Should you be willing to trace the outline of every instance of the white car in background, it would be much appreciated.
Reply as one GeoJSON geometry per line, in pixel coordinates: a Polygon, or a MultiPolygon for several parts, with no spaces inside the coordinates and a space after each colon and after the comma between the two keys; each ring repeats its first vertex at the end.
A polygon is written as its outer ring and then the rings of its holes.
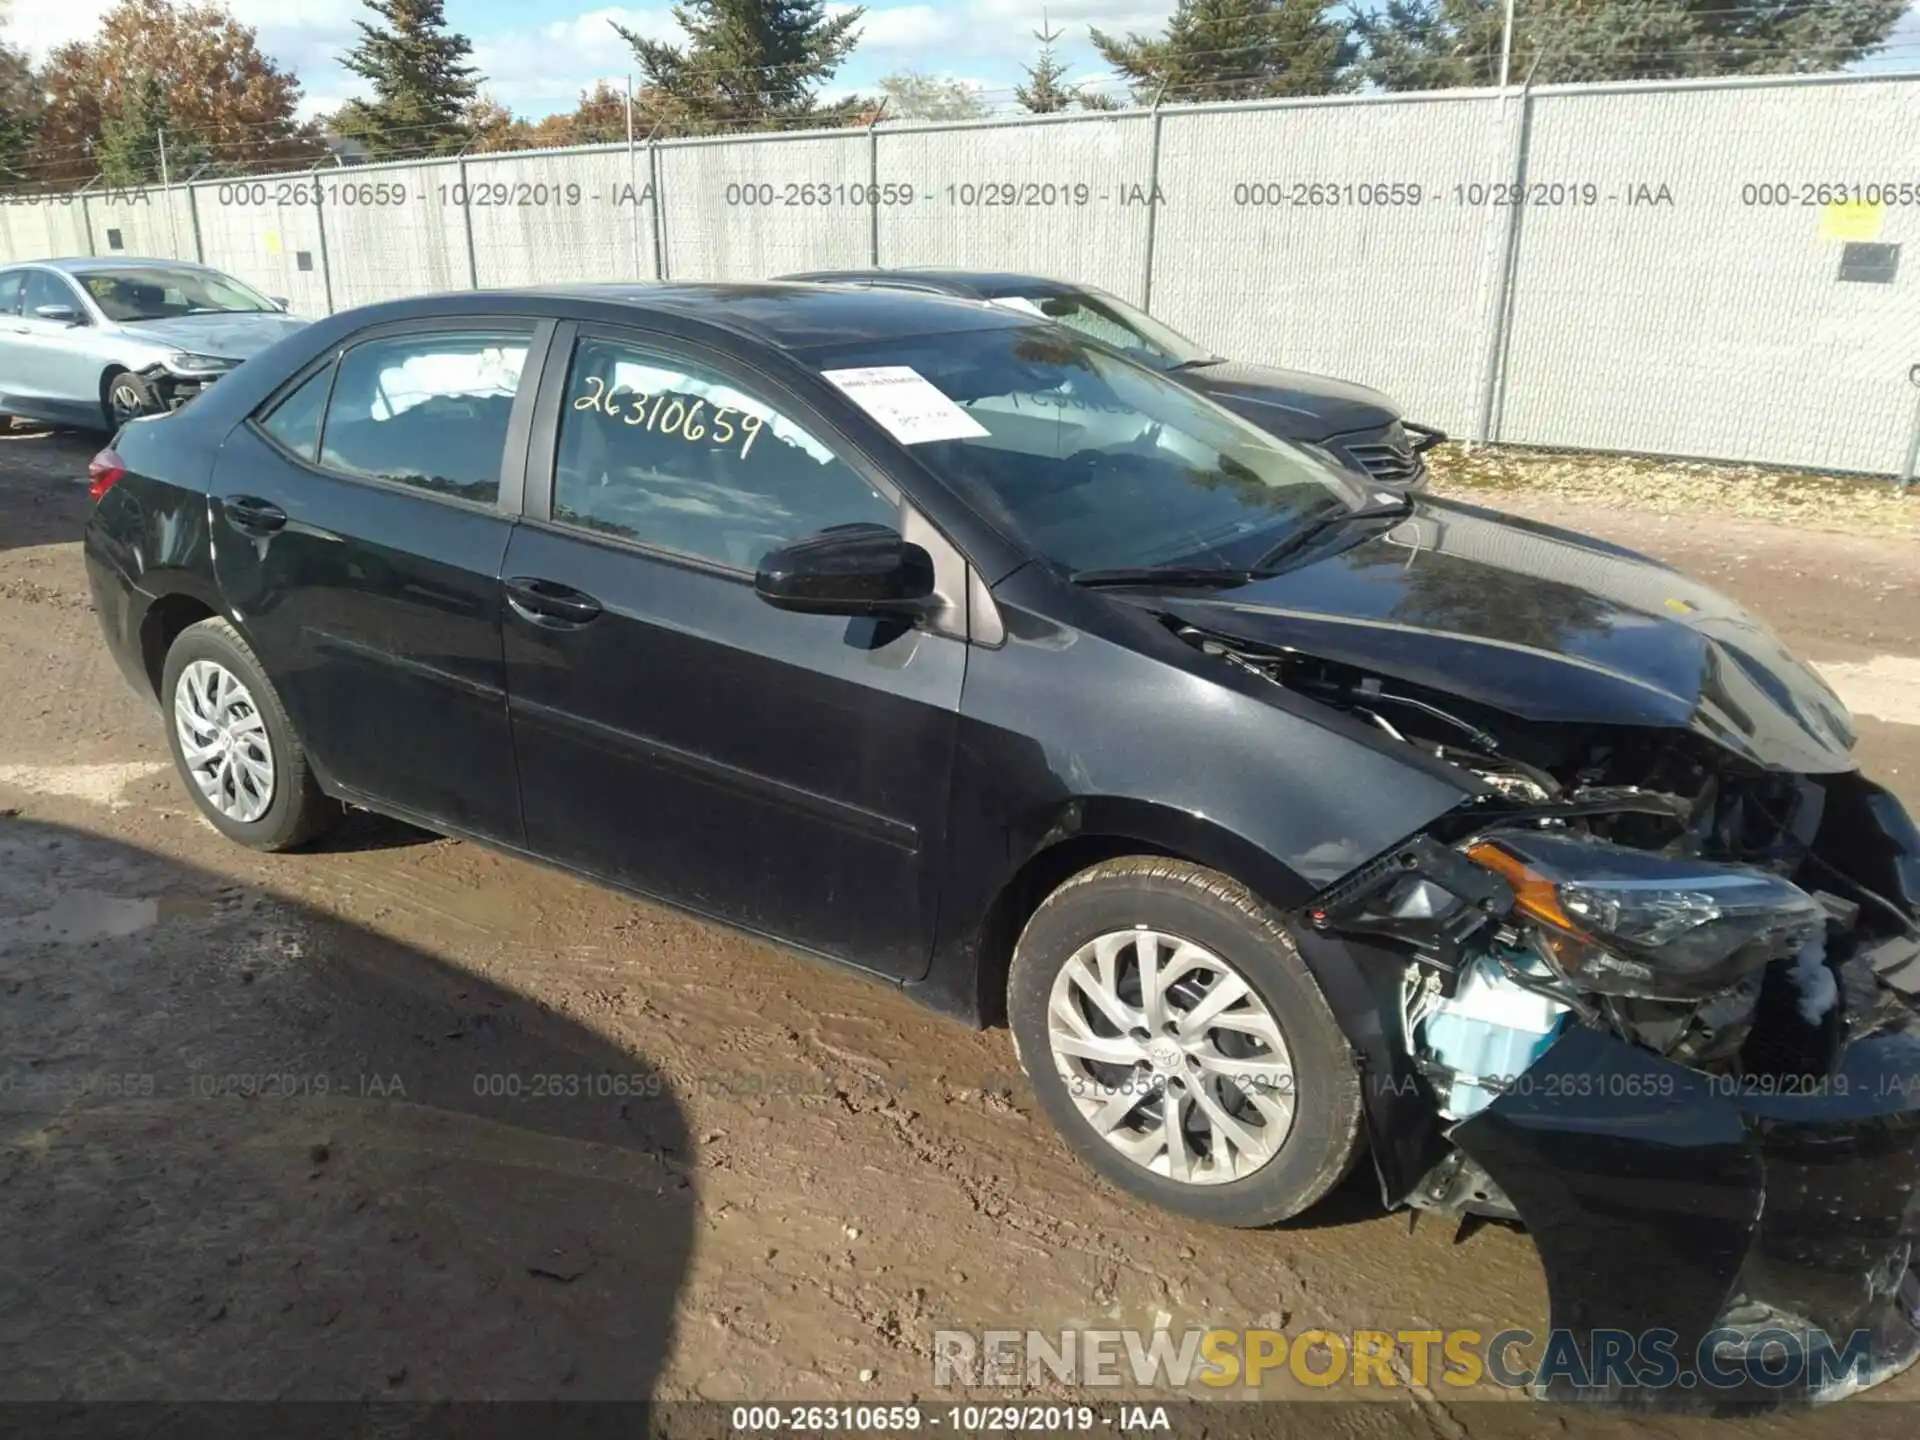
{"type": "Polygon", "coordinates": [[[286,301],[266,297],[218,270],[184,261],[100,257],[40,260],[0,268],[0,415],[112,431],[136,416],[175,409],[236,366],[309,322],[285,313],[286,301]]]}

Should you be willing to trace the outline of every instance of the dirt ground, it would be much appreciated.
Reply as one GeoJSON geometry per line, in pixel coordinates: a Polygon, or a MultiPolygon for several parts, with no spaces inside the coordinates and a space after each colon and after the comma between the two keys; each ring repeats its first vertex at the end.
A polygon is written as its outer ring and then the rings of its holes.
{"type": "MultiPolygon", "coordinates": [[[[157,713],[128,690],[97,639],[77,544],[92,437],[23,430],[0,438],[0,1268],[0,1400],[205,1399],[951,1400],[932,1384],[931,1334],[942,1327],[1545,1328],[1545,1286],[1525,1235],[1493,1226],[1456,1245],[1450,1227],[1382,1214],[1363,1181],[1300,1223],[1259,1234],[1190,1227],[1112,1193],[1075,1163],[1035,1109],[1004,1032],[970,1033],[886,989],[479,848],[361,816],[322,853],[266,858],[230,845],[195,817],[169,768],[157,713]]],[[[1601,534],[1675,562],[1747,600],[1812,661],[1898,674],[1920,654],[1920,577],[1912,535],[1618,506],[1509,485],[1479,499],[1601,534]]],[[[1426,1435],[1693,1433],[1702,1422],[1600,1417],[1429,1390],[1375,1403],[1269,1407],[1251,1434],[1426,1435]]],[[[1718,1423],[1716,1434],[1909,1434],[1920,1373],[1868,1396],[1802,1419],[1718,1423]]],[[[1920,714],[1905,710],[1897,686],[1861,726],[1863,763],[1920,806],[1920,714]]],[[[1279,1382],[1273,1396],[1355,1398],[1279,1382]]]]}

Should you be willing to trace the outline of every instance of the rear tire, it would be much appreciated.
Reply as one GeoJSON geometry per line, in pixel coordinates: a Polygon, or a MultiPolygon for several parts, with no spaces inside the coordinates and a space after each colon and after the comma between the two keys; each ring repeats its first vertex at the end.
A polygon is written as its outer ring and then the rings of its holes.
{"type": "Polygon", "coordinates": [[[1035,912],[1018,941],[1009,979],[1008,1012],[1018,1054],[1043,1109],[1078,1155],[1122,1190],[1194,1220],[1243,1227],[1267,1225],[1305,1211],[1343,1179],[1361,1146],[1361,1087],[1350,1044],[1276,912],[1230,877],[1178,860],[1134,856],[1102,863],[1064,882],[1035,912]],[[1166,1121],[1170,1095],[1179,1124],[1166,1121]]]}
{"type": "Polygon", "coordinates": [[[160,692],[170,749],[185,788],[203,816],[223,834],[242,845],[265,851],[290,850],[320,835],[341,817],[341,806],[321,791],[276,691],[245,640],[229,622],[216,616],[189,626],[178,635],[167,653],[160,692]]]}

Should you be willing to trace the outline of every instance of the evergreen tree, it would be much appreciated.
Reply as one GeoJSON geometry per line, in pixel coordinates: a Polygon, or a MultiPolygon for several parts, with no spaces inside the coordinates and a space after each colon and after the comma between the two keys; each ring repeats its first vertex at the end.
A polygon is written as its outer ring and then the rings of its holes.
{"type": "Polygon", "coordinates": [[[132,187],[160,183],[163,179],[184,177],[207,158],[207,147],[185,131],[175,116],[166,79],[148,71],[126,87],[117,105],[103,116],[99,143],[94,153],[101,178],[110,186],[132,187]],[[165,135],[164,165],[161,135],[165,135]]]}
{"type": "Polygon", "coordinates": [[[380,27],[360,20],[361,40],[339,58],[343,67],[372,82],[373,99],[348,101],[335,118],[336,133],[359,141],[374,159],[458,151],[473,138],[465,119],[478,93],[477,71],[465,62],[473,47],[466,36],[447,30],[443,0],[363,0],[384,24],[380,27]]]}
{"type": "Polygon", "coordinates": [[[1118,100],[1082,84],[1065,82],[1068,66],[1054,58],[1053,46],[1063,32],[1050,28],[1043,10],[1042,27],[1032,33],[1042,44],[1035,64],[1024,68],[1027,82],[1015,86],[1015,99],[1028,111],[1034,113],[1054,113],[1073,108],[1092,111],[1112,111],[1122,108],[1118,100]]]}
{"type": "Polygon", "coordinates": [[[1027,111],[1034,113],[1054,113],[1069,108],[1075,97],[1073,87],[1063,83],[1068,67],[1056,60],[1052,49],[1062,32],[1049,29],[1043,12],[1042,28],[1032,32],[1042,46],[1035,64],[1024,68],[1027,81],[1015,86],[1015,98],[1027,111]]]}
{"type": "MultiPolygon", "coordinates": [[[[1523,0],[1518,9],[1509,73],[1514,84],[1530,76],[1538,83],[1686,77],[1727,74],[1814,73],[1838,69],[1879,48],[1898,23],[1909,0],[1772,0],[1736,5],[1727,0],[1627,0],[1598,6],[1587,0],[1523,0]]],[[[1395,91],[1498,84],[1505,0],[1390,0],[1381,11],[1356,13],[1355,27],[1367,46],[1362,70],[1369,81],[1395,91]]]]}
{"type": "Polygon", "coordinates": [[[859,38],[854,27],[865,12],[859,6],[829,19],[825,0],[689,0],[674,7],[674,17],[689,38],[685,49],[645,38],[615,21],[609,21],[631,48],[645,77],[649,116],[671,130],[692,133],[847,122],[863,102],[853,101],[823,108],[816,87],[835,73],[859,38]]]}
{"type": "Polygon", "coordinates": [[[1161,94],[1175,101],[1215,101],[1329,93],[1353,88],[1352,62],[1357,52],[1350,21],[1332,16],[1326,0],[1179,0],[1163,37],[1113,36],[1096,29],[1089,30],[1095,46],[1110,65],[1133,80],[1136,95],[1146,99],[1161,94]]]}

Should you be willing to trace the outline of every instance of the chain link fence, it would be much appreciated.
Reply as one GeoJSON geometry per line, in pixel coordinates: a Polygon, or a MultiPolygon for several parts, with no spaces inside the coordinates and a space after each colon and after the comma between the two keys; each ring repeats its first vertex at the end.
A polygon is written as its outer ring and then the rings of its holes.
{"type": "Polygon", "coordinates": [[[1907,469],[1920,414],[1910,377],[1920,354],[1920,77],[1848,75],[1368,95],[508,153],[9,201],[0,205],[0,259],[117,254],[190,258],[229,271],[309,316],[420,292],[574,282],[761,278],[802,269],[926,265],[1036,272],[1093,283],[1132,300],[1226,356],[1347,377],[1389,391],[1414,418],[1470,439],[1891,474],[1907,469]]]}

